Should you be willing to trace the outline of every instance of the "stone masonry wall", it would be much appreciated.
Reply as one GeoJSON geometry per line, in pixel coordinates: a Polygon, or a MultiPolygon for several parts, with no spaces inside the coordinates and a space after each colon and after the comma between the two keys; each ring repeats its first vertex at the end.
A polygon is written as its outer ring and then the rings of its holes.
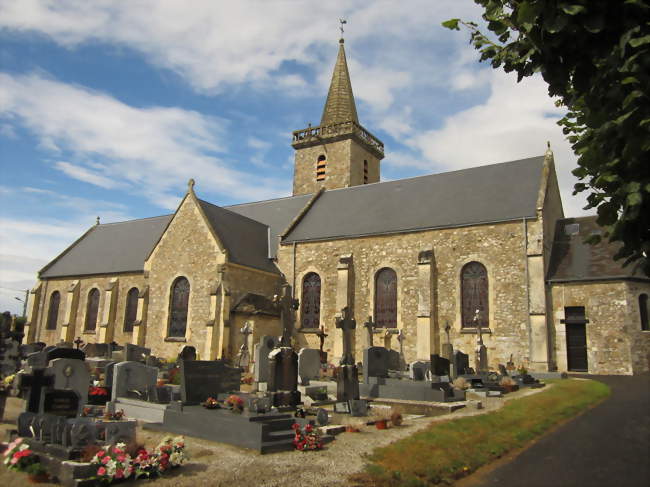
{"type": "Polygon", "coordinates": [[[321,187],[328,189],[334,189],[363,184],[363,160],[367,160],[369,168],[368,175],[368,183],[378,182],[380,177],[379,160],[353,139],[349,138],[334,142],[298,149],[295,153],[295,159],[293,189],[293,195],[314,193],[321,187]],[[316,172],[318,156],[325,155],[327,163],[324,181],[316,181],[316,172]]]}
{"type": "Polygon", "coordinates": [[[68,296],[68,289],[75,281],[79,280],[79,297],[76,312],[76,318],[70,326],[74,326],[71,336],[80,336],[87,343],[99,341],[100,327],[106,304],[106,288],[113,279],[117,279],[117,285],[116,308],[113,321],[109,325],[113,330],[113,340],[121,344],[131,341],[132,333],[123,332],[126,307],[127,292],[134,286],[140,290],[145,286],[144,274],[139,273],[132,274],[102,275],[74,278],[48,279],[43,281],[42,293],[35,340],[51,344],[58,343],[61,335],[61,328],[65,318],[68,296]],[[97,325],[95,332],[84,330],[87,310],[88,294],[94,288],[100,289],[100,297],[97,325]],[[49,312],[50,297],[54,291],[58,291],[61,297],[57,319],[57,325],[55,330],[46,330],[47,317],[49,312]]]}
{"type": "MultiPolygon", "coordinates": [[[[432,248],[434,256],[432,314],[434,332],[441,338],[435,343],[445,343],[444,328],[446,323],[451,324],[451,340],[455,348],[469,354],[473,365],[476,334],[462,332],[460,306],[460,273],[463,266],[470,261],[479,261],[487,268],[489,281],[489,320],[491,332],[484,334],[490,365],[496,368],[498,363],[505,363],[512,352],[514,361],[523,362],[528,358],[527,316],[525,265],[526,252],[521,222],[436,230],[413,233],[296,244],[295,295],[300,300],[302,279],[309,272],[317,272],[321,278],[321,322],[329,335],[326,339],[324,348],[332,354],[334,337],[341,332],[334,328],[336,301],[337,266],[340,255],[353,253],[354,315],[357,321],[356,338],[356,360],[361,361],[366,341],[363,325],[367,317],[374,314],[374,282],[376,273],[383,267],[390,267],[396,271],[398,280],[398,328],[402,328],[406,336],[404,347],[407,362],[416,360],[416,322],[418,306],[417,271],[418,252],[432,248]]],[[[279,264],[290,283],[293,278],[291,245],[282,245],[279,251],[279,264]]],[[[298,334],[298,346],[318,347],[318,339],[314,334],[298,334]]],[[[392,348],[397,349],[399,344],[393,339],[392,348]]],[[[382,340],[375,334],[375,345],[382,340]]],[[[430,353],[440,353],[436,348],[430,353]]]]}
{"type": "Polygon", "coordinates": [[[145,270],[148,274],[149,290],[149,302],[145,346],[152,348],[152,353],[164,357],[175,357],[184,345],[190,345],[202,352],[206,339],[206,323],[212,319],[210,315],[210,295],[219,283],[218,265],[224,263],[225,257],[198,208],[194,197],[190,194],[185,199],[145,265],[145,270]],[[173,282],[180,276],[187,278],[190,284],[189,307],[185,338],[168,338],[170,293],[173,282]]]}
{"type": "Polygon", "coordinates": [[[650,371],[650,331],[645,331],[641,330],[641,319],[639,307],[639,295],[644,294],[650,296],[650,282],[627,282],[628,300],[627,317],[626,322],[628,327],[626,332],[629,334],[631,342],[632,368],[634,374],[650,371]]]}
{"type": "Polygon", "coordinates": [[[559,321],[564,319],[564,307],[580,306],[584,307],[586,317],[589,321],[586,326],[588,370],[591,374],[632,374],[631,340],[634,338],[629,333],[629,309],[626,283],[621,280],[611,282],[575,283],[558,283],[552,285],[553,316],[555,331],[554,352],[558,370],[567,371],[566,327],[559,321]]]}

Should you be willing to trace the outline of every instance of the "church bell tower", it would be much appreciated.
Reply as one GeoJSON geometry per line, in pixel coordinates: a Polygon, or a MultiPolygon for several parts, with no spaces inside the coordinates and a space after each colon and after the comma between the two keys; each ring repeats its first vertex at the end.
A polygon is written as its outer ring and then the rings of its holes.
{"type": "Polygon", "coordinates": [[[337,59],[334,69],[327,98],[319,126],[294,131],[292,145],[295,150],[295,159],[293,189],[293,195],[314,193],[322,187],[329,189],[342,188],[371,183],[380,182],[380,162],[384,156],[384,146],[381,141],[359,124],[344,48],[344,40],[340,39],[337,59]]]}

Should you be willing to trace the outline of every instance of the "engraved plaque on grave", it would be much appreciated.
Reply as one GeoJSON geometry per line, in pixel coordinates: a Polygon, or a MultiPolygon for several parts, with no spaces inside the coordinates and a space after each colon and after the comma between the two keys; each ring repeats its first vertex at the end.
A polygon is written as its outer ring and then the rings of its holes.
{"type": "Polygon", "coordinates": [[[42,407],[41,409],[44,413],[71,418],[76,417],[79,409],[79,403],[80,399],[78,394],[72,390],[51,390],[44,393],[42,399],[42,407]]]}
{"type": "Polygon", "coordinates": [[[224,361],[181,361],[180,373],[181,375],[181,399],[184,404],[197,404],[204,401],[209,397],[216,398],[219,393],[235,392],[239,390],[241,378],[241,369],[228,366],[224,361]]]}

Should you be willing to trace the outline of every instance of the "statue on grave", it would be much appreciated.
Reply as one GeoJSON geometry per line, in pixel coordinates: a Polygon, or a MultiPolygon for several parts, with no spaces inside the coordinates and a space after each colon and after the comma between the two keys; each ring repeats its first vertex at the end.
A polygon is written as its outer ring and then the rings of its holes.
{"type": "Polygon", "coordinates": [[[327,354],[328,353],[323,350],[325,338],[329,335],[325,333],[325,331],[324,326],[321,326],[316,334],[319,338],[320,344],[320,360],[321,364],[326,364],[327,362],[327,354]]]}
{"type": "Polygon", "coordinates": [[[240,348],[238,359],[238,367],[246,369],[248,368],[250,361],[250,356],[248,344],[248,336],[253,333],[252,329],[248,320],[240,330],[240,332],[243,336],[243,342],[240,348]]]}

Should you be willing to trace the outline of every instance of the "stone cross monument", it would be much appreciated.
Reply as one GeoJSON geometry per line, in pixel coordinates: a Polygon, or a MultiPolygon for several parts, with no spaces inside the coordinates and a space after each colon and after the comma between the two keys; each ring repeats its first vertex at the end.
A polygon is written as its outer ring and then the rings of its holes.
{"type": "Polygon", "coordinates": [[[291,342],[294,326],[295,317],[294,316],[299,304],[298,300],[293,298],[291,294],[291,285],[285,284],[282,288],[282,296],[275,295],[274,302],[279,309],[281,314],[281,320],[283,328],[280,344],[281,347],[291,347],[291,342]]]}
{"type": "Polygon", "coordinates": [[[371,316],[369,316],[367,320],[364,324],[364,328],[366,328],[367,332],[367,347],[373,347],[373,342],[374,328],[376,327],[376,323],[374,323],[371,316]]]}
{"type": "Polygon", "coordinates": [[[405,334],[404,334],[402,329],[400,329],[397,335],[397,339],[399,343],[399,350],[400,364],[401,370],[405,370],[406,363],[404,355],[403,345],[406,338],[405,334]]]}
{"type": "Polygon", "coordinates": [[[240,348],[239,356],[238,361],[238,366],[243,368],[247,368],[250,362],[250,354],[248,344],[248,339],[249,335],[253,333],[249,322],[247,321],[244,325],[240,330],[240,332],[243,336],[243,342],[240,348]]]}
{"type": "Polygon", "coordinates": [[[356,327],[356,322],[350,313],[349,307],[345,306],[339,316],[336,317],[336,328],[342,329],[343,335],[343,353],[340,361],[340,365],[354,365],[354,351],[352,345],[352,335],[356,327]]]}
{"type": "Polygon", "coordinates": [[[321,364],[326,364],[327,362],[327,354],[328,353],[323,350],[325,338],[329,335],[325,332],[324,326],[321,326],[316,334],[319,338],[320,344],[320,360],[321,364]]]}
{"type": "Polygon", "coordinates": [[[488,371],[487,348],[483,343],[482,334],[482,329],[480,319],[480,310],[476,309],[475,315],[473,320],[476,326],[477,330],[477,336],[476,359],[477,373],[484,373],[488,371]]]}

